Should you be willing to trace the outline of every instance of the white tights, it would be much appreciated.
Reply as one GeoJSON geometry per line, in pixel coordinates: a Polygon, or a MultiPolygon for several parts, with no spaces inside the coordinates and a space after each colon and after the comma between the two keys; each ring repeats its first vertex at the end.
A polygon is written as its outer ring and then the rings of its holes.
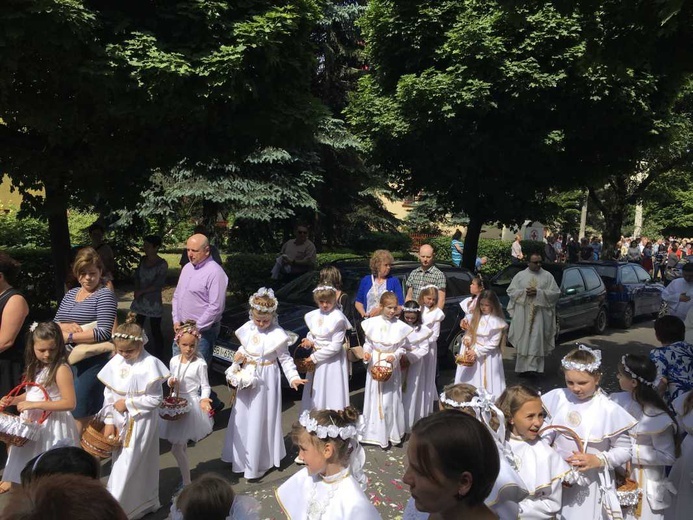
{"type": "Polygon", "coordinates": [[[177,462],[182,476],[182,480],[184,487],[191,483],[191,479],[190,466],[187,454],[187,444],[172,444],[171,451],[177,462]]]}

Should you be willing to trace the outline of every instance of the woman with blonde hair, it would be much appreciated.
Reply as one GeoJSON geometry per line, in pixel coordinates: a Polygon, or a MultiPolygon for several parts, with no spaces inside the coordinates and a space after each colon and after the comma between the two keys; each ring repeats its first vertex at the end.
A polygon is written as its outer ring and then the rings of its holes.
{"type": "Polygon", "coordinates": [[[370,262],[370,266],[372,274],[366,276],[361,280],[354,305],[359,316],[364,319],[380,315],[382,310],[379,304],[380,298],[382,294],[388,291],[393,292],[396,296],[399,307],[404,304],[404,297],[400,281],[389,274],[394,261],[392,254],[388,250],[381,249],[375,251],[372,256],[370,262]]]}

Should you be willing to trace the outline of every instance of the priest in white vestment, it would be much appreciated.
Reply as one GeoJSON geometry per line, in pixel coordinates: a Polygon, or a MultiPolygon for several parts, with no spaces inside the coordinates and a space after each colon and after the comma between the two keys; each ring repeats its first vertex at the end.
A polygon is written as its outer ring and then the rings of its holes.
{"type": "Polygon", "coordinates": [[[556,319],[555,308],[560,295],[560,290],[553,276],[542,268],[542,257],[538,254],[530,254],[528,267],[513,278],[507,290],[509,301],[507,309],[512,319],[509,330],[508,340],[517,349],[515,372],[520,373],[533,372],[544,373],[544,359],[555,347],[556,319]]]}

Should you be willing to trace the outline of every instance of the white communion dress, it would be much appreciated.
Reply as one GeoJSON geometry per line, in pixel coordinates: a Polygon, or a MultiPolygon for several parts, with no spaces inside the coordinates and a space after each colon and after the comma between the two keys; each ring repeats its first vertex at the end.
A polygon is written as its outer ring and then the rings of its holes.
{"type": "Polygon", "coordinates": [[[401,372],[399,360],[405,353],[404,345],[407,337],[414,329],[398,319],[388,320],[381,315],[364,321],[362,325],[366,338],[364,342],[364,351],[372,356],[368,363],[362,420],[363,428],[358,440],[365,444],[372,444],[387,448],[390,442],[399,445],[405,432],[404,409],[402,399],[402,387],[401,372]],[[391,355],[394,356],[392,375],[388,380],[383,382],[372,379],[371,368],[391,355]]]}
{"type": "Polygon", "coordinates": [[[441,324],[445,317],[444,312],[436,306],[433,309],[423,308],[422,313],[422,318],[423,324],[427,326],[432,330],[432,334],[429,338],[429,349],[428,353],[423,360],[422,375],[425,375],[425,383],[424,404],[427,416],[434,411],[434,404],[438,397],[438,393],[436,385],[437,361],[438,352],[437,343],[440,333],[441,324]]]}
{"type": "MultiPolygon", "coordinates": [[[[608,466],[577,473],[572,471],[565,480],[576,479],[572,486],[563,489],[561,517],[566,520],[583,520],[587,518],[596,520],[621,517],[621,513],[615,491],[614,476],[614,468],[624,465],[631,457],[631,440],[627,431],[636,424],[636,420],[621,407],[608,399],[604,392],[598,389],[591,398],[580,400],[571,392],[564,388],[553,390],[542,396],[543,403],[550,415],[550,425],[558,425],[565,426],[576,432],[584,445],[586,452],[603,457],[608,466]]],[[[577,450],[575,441],[568,435],[551,430],[545,436],[565,461],[577,450]]]]}
{"type": "Polygon", "coordinates": [[[462,383],[470,384],[478,388],[483,388],[496,398],[500,397],[506,386],[503,364],[501,344],[507,325],[504,319],[491,315],[482,315],[476,330],[476,342],[471,346],[477,357],[475,364],[469,367],[458,365],[455,376],[455,384],[462,383]]]}
{"type": "Polygon", "coordinates": [[[319,309],[313,310],[305,315],[305,322],[309,329],[307,338],[314,342],[314,352],[309,356],[316,365],[314,372],[308,373],[306,377],[308,381],[304,386],[301,406],[302,410],[324,409],[341,410],[349,405],[348,366],[347,353],[343,346],[346,330],[351,328],[349,321],[339,309],[335,309],[326,314],[319,309]]]}
{"type": "Polygon", "coordinates": [[[429,350],[429,339],[433,332],[429,327],[420,325],[406,337],[404,360],[405,357],[409,363],[408,367],[402,371],[403,382],[402,386],[405,428],[405,433],[410,433],[413,426],[417,421],[430,413],[427,404],[425,386],[427,379],[424,373],[424,362],[429,350]]]}
{"type": "MultiPolygon", "coordinates": [[[[236,401],[231,412],[221,458],[225,462],[232,463],[232,472],[242,472],[246,479],[261,478],[271,467],[279,467],[286,454],[281,418],[282,405],[280,371],[277,360],[281,362],[281,367],[290,383],[299,378],[295,365],[288,351],[288,347],[292,341],[286,332],[277,324],[270,325],[267,329],[259,330],[251,320],[236,331],[236,335],[242,344],[238,351],[246,357],[243,369],[250,375],[249,379],[238,386],[236,401]]],[[[227,371],[227,379],[231,377],[233,372],[238,367],[235,363],[227,371]]]]}
{"type": "MultiPolygon", "coordinates": [[[[36,439],[28,441],[23,447],[10,446],[7,460],[2,479],[8,482],[20,483],[20,476],[21,472],[28,461],[50,449],[60,441],[62,445],[79,446],[79,438],[75,421],[69,410],[59,412],[51,412],[46,419],[38,428],[38,434],[36,439]]],[[[45,394],[38,387],[28,387],[26,394],[26,401],[37,402],[45,401],[45,394]]],[[[26,410],[20,414],[20,419],[25,422],[38,422],[43,412],[42,410],[26,410]]],[[[57,384],[54,383],[45,388],[51,401],[56,401],[62,399],[57,384]]],[[[37,384],[43,384],[48,373],[47,367],[40,370],[35,379],[37,384]]]]}
{"type": "Polygon", "coordinates": [[[693,510],[693,409],[688,414],[684,414],[684,404],[686,399],[693,390],[679,396],[671,403],[676,414],[680,432],[687,434],[681,445],[681,454],[672,467],[669,477],[677,491],[674,501],[664,516],[665,520],[690,520],[693,510]]]}
{"type": "Polygon", "coordinates": [[[209,414],[201,409],[200,403],[201,399],[209,398],[211,390],[208,379],[207,364],[201,356],[196,357],[188,363],[181,363],[181,354],[172,358],[170,364],[170,375],[178,380],[176,387],[177,395],[187,400],[191,405],[190,411],[175,421],[160,419],[160,437],[167,440],[173,444],[184,444],[191,440],[196,442],[208,436],[213,431],[213,419],[209,414]]]}
{"type": "Polygon", "coordinates": [[[310,475],[306,467],[290,478],[275,491],[276,497],[288,520],[378,520],[382,517],[368,499],[357,481],[351,474],[348,467],[332,476],[310,475]]]}
{"type": "Polygon", "coordinates": [[[102,368],[97,377],[105,385],[104,396],[105,423],[114,424],[121,434],[122,447],[113,453],[111,473],[106,487],[118,501],[130,520],[137,519],[160,508],[159,495],[159,420],[158,409],[163,399],[163,383],[169,376],[169,372],[165,365],[155,357],[143,350],[138,359],[128,360],[117,354],[102,368]],[[114,407],[114,402],[125,399],[126,413],[120,413],[114,407]]]}

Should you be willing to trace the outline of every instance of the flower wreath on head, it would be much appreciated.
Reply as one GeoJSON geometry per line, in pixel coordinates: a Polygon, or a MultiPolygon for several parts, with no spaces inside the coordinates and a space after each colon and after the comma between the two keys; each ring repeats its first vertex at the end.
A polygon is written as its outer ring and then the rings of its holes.
{"type": "Polygon", "coordinates": [[[190,323],[186,323],[188,324],[184,324],[179,328],[174,337],[174,340],[177,344],[179,340],[184,334],[189,334],[194,336],[198,341],[201,337],[201,333],[197,328],[196,324],[190,323]]]}
{"type": "Polygon", "coordinates": [[[130,334],[127,334],[119,332],[112,333],[112,339],[120,339],[124,340],[131,341],[146,343],[145,338],[146,340],[146,336],[143,330],[141,337],[130,334]]]}
{"type": "Polygon", "coordinates": [[[658,371],[653,381],[648,381],[643,377],[636,374],[626,363],[627,354],[622,356],[621,360],[621,364],[626,372],[631,378],[636,380],[641,383],[649,386],[655,389],[658,387],[662,379],[662,378],[658,371]]]}
{"type": "Polygon", "coordinates": [[[331,291],[336,293],[336,288],[332,286],[328,285],[320,285],[315,288],[312,292],[315,293],[321,291],[331,291]]]}
{"type": "Polygon", "coordinates": [[[602,359],[602,354],[600,350],[593,349],[583,344],[578,344],[578,349],[586,351],[593,355],[596,361],[589,363],[584,363],[568,360],[566,355],[561,361],[562,367],[567,370],[574,370],[588,372],[590,373],[595,372],[600,368],[602,359]]]}
{"type": "Polygon", "coordinates": [[[402,312],[405,313],[419,313],[422,311],[421,307],[417,305],[416,307],[408,307],[410,308],[404,307],[402,308],[402,312]]]}
{"type": "Polygon", "coordinates": [[[358,440],[361,429],[354,424],[349,424],[346,426],[340,427],[333,423],[327,426],[320,425],[315,418],[312,417],[309,410],[304,410],[299,417],[299,424],[305,428],[307,432],[313,433],[319,438],[323,440],[330,438],[336,439],[339,438],[349,443],[349,469],[352,475],[357,481],[364,491],[367,485],[368,480],[363,470],[365,463],[365,451],[358,440]]]}
{"type": "Polygon", "coordinates": [[[275,314],[278,307],[278,301],[275,296],[273,290],[270,288],[261,287],[257,292],[250,296],[248,303],[251,309],[249,313],[250,319],[252,319],[252,310],[255,310],[261,313],[270,314],[275,314]],[[255,299],[264,296],[269,297],[272,301],[271,305],[267,306],[261,305],[255,302],[255,299]]]}
{"type": "Polygon", "coordinates": [[[421,287],[420,292],[421,292],[424,290],[431,288],[435,289],[437,291],[439,290],[438,286],[437,286],[433,284],[428,284],[421,287]]]}

